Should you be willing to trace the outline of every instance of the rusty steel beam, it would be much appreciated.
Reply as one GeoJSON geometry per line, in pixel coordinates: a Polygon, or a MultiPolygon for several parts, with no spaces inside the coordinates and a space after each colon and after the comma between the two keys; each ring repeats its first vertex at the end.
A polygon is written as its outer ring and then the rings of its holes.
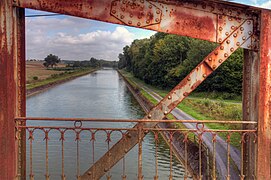
{"type": "MultiPolygon", "coordinates": [[[[185,78],[160,101],[148,114],[145,118],[152,119],[162,119],[168,114],[184,99],[197,87],[214,71],[237,49],[248,40],[249,40],[252,35],[250,29],[253,25],[249,20],[245,20],[235,27],[232,33],[212,52],[185,78]]],[[[116,164],[119,160],[123,158],[125,154],[135,146],[138,142],[138,138],[139,134],[137,132],[133,132],[129,131],[129,136],[123,138],[118,142],[102,157],[90,168],[86,171],[82,177],[82,179],[97,179],[101,178],[104,174],[106,172],[116,164]],[[110,158],[111,160],[107,161],[110,156],[115,158],[110,158]]],[[[142,126],[148,128],[155,127],[157,123],[139,123],[133,128],[137,128],[142,126]]],[[[146,134],[140,134],[140,137],[144,136],[146,134]]]]}
{"type": "MultiPolygon", "coordinates": [[[[26,71],[25,44],[25,10],[22,8],[15,8],[16,14],[18,18],[17,23],[14,28],[18,31],[16,32],[17,36],[17,54],[15,58],[16,58],[17,68],[15,71],[17,71],[16,88],[16,116],[25,116],[26,114],[26,71]]],[[[16,143],[18,148],[19,149],[15,151],[19,154],[17,154],[17,179],[21,179],[22,180],[26,179],[26,131],[22,129],[18,131],[17,130],[16,139],[16,143]]],[[[26,123],[21,121],[20,125],[26,125],[26,123]]]]}
{"type": "MultiPolygon", "coordinates": [[[[0,175],[1,179],[17,179],[16,174],[20,173],[20,177],[25,176],[25,151],[21,151],[22,156],[18,153],[19,151],[16,144],[17,143],[15,135],[15,123],[14,118],[19,115],[25,115],[25,106],[24,85],[25,81],[24,80],[24,69],[25,58],[24,49],[24,9],[13,8],[12,1],[8,0],[1,0],[0,3],[0,156],[1,162],[0,175]]],[[[25,147],[21,142],[21,147],[25,149],[25,147]]]]}
{"type": "MultiPolygon", "coordinates": [[[[238,6],[232,7],[228,5],[217,2],[209,1],[205,2],[199,1],[189,1],[185,0],[181,1],[176,1],[160,0],[161,1],[152,0],[82,0],[84,1],[70,0],[61,1],[57,0],[16,0],[14,3],[15,6],[53,12],[96,20],[141,28],[163,32],[196,38],[213,42],[222,43],[228,35],[232,33],[236,25],[245,20],[250,20],[252,24],[255,24],[254,20],[258,13],[258,9],[254,8],[246,8],[246,6],[238,6]]],[[[257,43],[258,37],[255,35],[243,45],[241,47],[249,49],[258,49],[257,43]]],[[[252,25],[250,27],[251,34],[254,30],[252,25]]]]}
{"type": "MultiPolygon", "coordinates": [[[[244,50],[244,54],[243,77],[243,93],[242,103],[243,121],[258,122],[258,115],[259,109],[258,111],[259,99],[259,71],[260,59],[259,52],[255,52],[250,50],[244,50]]],[[[244,145],[245,143],[244,154],[243,152],[244,160],[243,169],[243,174],[241,174],[243,178],[250,179],[254,179],[256,172],[255,160],[256,156],[256,150],[255,139],[252,135],[248,135],[245,140],[244,145]]],[[[242,129],[251,129],[255,127],[252,125],[244,124],[242,129]]]]}
{"type": "Polygon", "coordinates": [[[257,170],[256,179],[271,179],[270,163],[271,141],[271,121],[270,123],[271,115],[271,57],[271,12],[266,10],[262,10],[261,19],[260,52],[260,67],[259,72],[260,76],[259,87],[259,95],[258,118],[258,137],[257,144],[258,142],[257,153],[257,170]]]}

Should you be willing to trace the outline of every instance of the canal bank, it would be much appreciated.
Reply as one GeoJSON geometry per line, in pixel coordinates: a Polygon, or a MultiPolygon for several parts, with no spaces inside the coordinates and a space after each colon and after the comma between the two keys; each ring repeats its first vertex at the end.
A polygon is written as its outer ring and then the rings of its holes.
{"type": "MultiPolygon", "coordinates": [[[[199,172],[199,149],[198,144],[193,142],[186,137],[183,133],[174,133],[173,138],[174,139],[170,140],[170,134],[165,132],[160,134],[169,147],[169,142],[172,141],[172,149],[177,159],[185,165],[186,163],[189,173],[193,176],[194,180],[198,178],[198,174],[194,172],[199,172]],[[187,160],[186,158],[184,141],[187,140],[187,160]]],[[[119,70],[118,72],[122,78],[123,78],[126,83],[128,88],[139,103],[146,113],[154,107],[154,104],[147,98],[142,94],[140,87],[137,87],[137,85],[129,79],[127,79],[119,70]]],[[[207,157],[206,152],[202,148],[201,154],[202,160],[201,167],[203,171],[203,175],[204,179],[209,177],[209,173],[210,169],[207,166],[209,160],[207,157]]],[[[176,128],[176,125],[172,123],[159,123],[156,128],[176,128]]],[[[172,114],[171,116],[175,119],[176,119],[172,114]]]]}
{"type": "Polygon", "coordinates": [[[36,82],[35,82],[32,84],[30,84],[30,89],[28,86],[26,92],[27,97],[40,93],[46,90],[55,86],[69,81],[82,76],[92,73],[100,69],[83,69],[85,70],[80,70],[76,72],[66,73],[64,73],[60,75],[56,74],[52,77],[36,82]]]}
{"type": "MultiPolygon", "coordinates": [[[[27,117],[49,117],[92,118],[135,119],[142,119],[144,115],[141,107],[131,93],[123,79],[115,70],[105,70],[103,69],[56,86],[34,96],[27,98],[27,117]]],[[[155,150],[156,145],[153,134],[150,133],[145,136],[143,144],[143,169],[144,179],[152,179],[155,174],[155,160],[156,154],[158,159],[158,164],[159,179],[168,179],[170,168],[170,150],[164,141],[159,136],[159,143],[157,147],[157,154],[155,150]]],[[[49,134],[49,171],[51,179],[58,179],[61,168],[61,156],[58,155],[61,150],[60,134],[51,130],[49,134]]],[[[33,145],[33,172],[35,175],[35,179],[42,179],[46,163],[44,157],[45,152],[44,140],[44,136],[41,131],[35,131],[33,145]]],[[[65,174],[68,179],[74,179],[76,172],[76,147],[75,135],[71,130],[65,137],[65,174]]],[[[93,152],[91,138],[90,134],[86,132],[86,134],[82,134],[80,145],[80,170],[81,174],[85,172],[93,162],[93,152]]],[[[128,179],[137,179],[137,157],[138,159],[137,147],[134,147],[125,157],[125,173],[128,179]]],[[[103,154],[107,152],[106,134],[102,133],[98,133],[95,142],[95,153],[94,160],[97,161],[103,154]]],[[[182,179],[184,176],[184,166],[173,156],[172,163],[172,167],[173,179],[182,179]]],[[[126,127],[130,128],[134,124],[104,123],[94,123],[95,127],[105,128],[108,127],[126,127]]],[[[112,180],[119,179],[122,172],[122,163],[121,161],[111,169],[112,180]]],[[[48,123],[42,122],[32,122],[28,125],[40,125],[62,126],[73,125],[66,122],[52,122],[48,123]]],[[[119,134],[113,135],[109,146],[112,146],[119,139],[112,138],[119,134]]],[[[29,161],[29,140],[27,137],[27,158],[29,161]]],[[[106,177],[101,178],[106,180],[106,177]]]]}

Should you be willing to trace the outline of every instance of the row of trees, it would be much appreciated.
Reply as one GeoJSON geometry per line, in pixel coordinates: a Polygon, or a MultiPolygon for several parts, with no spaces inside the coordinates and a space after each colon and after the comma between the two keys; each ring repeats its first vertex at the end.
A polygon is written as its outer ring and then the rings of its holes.
{"type": "Polygon", "coordinates": [[[109,61],[101,59],[97,59],[92,57],[89,61],[74,61],[72,65],[74,67],[92,67],[96,68],[97,67],[106,67],[117,68],[118,64],[117,61],[109,61]]]}
{"type": "MultiPolygon", "coordinates": [[[[157,33],[148,39],[134,40],[130,46],[125,46],[123,49],[123,53],[119,54],[119,59],[118,68],[120,69],[124,68],[128,71],[132,72],[136,77],[141,79],[150,84],[164,88],[172,88],[178,83],[201,61],[217,46],[217,44],[190,38],[162,33],[157,33]]],[[[242,49],[239,49],[206,80],[198,89],[199,91],[210,92],[216,91],[219,92],[226,92],[240,94],[242,89],[242,79],[243,53],[242,49]]]]}
{"type": "MultiPolygon", "coordinates": [[[[116,68],[118,64],[116,61],[108,61],[100,59],[101,60],[92,57],[89,61],[72,61],[68,63],[68,66],[71,67],[95,67],[93,68],[100,67],[111,67],[116,68]]],[[[58,62],[59,64],[61,60],[58,56],[51,54],[49,54],[44,60],[44,61],[43,65],[48,68],[48,67],[52,67],[57,66],[58,62]]]]}

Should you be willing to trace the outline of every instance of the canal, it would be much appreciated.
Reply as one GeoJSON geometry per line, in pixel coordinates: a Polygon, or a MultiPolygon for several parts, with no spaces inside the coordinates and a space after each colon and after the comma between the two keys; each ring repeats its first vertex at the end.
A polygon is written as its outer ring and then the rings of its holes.
{"type": "MultiPolygon", "coordinates": [[[[144,113],[140,106],[129,91],[123,79],[118,75],[117,71],[110,69],[104,69],[88,75],[83,76],[55,87],[43,92],[27,98],[27,116],[55,117],[100,118],[135,119],[143,118],[144,113]]],[[[60,179],[61,171],[61,141],[59,141],[60,135],[56,132],[49,132],[49,169],[50,179],[60,179]]],[[[35,179],[44,179],[45,171],[45,149],[44,134],[38,131],[34,133],[33,150],[33,168],[35,179]]],[[[144,179],[153,179],[155,172],[155,144],[153,134],[149,134],[144,138],[143,149],[143,169],[144,179]]],[[[76,179],[76,147],[75,134],[71,132],[65,135],[65,174],[67,179],[76,179]]],[[[89,168],[93,161],[92,145],[88,134],[81,134],[80,149],[80,170],[81,174],[89,168]]],[[[170,164],[169,149],[162,139],[158,144],[159,179],[168,179],[170,164]]],[[[125,171],[128,179],[137,179],[137,145],[125,156],[125,171]]],[[[98,133],[95,143],[95,160],[102,156],[107,150],[106,136],[98,133]]],[[[183,166],[173,157],[173,178],[178,179],[183,178],[184,170],[183,166]]],[[[123,168],[121,161],[111,169],[110,174],[114,180],[121,179],[123,168]]],[[[132,127],[132,124],[116,124],[92,123],[91,127],[114,127],[125,126],[132,127]]],[[[71,125],[70,122],[54,122],[46,123],[41,121],[35,123],[35,125],[55,125],[60,126],[67,125],[71,125]]],[[[27,171],[29,175],[29,144],[27,147],[27,171]]],[[[118,135],[112,135],[112,140],[110,147],[119,139],[118,135]]],[[[34,125],[34,122],[30,122],[33,123],[27,125],[34,125]]]]}

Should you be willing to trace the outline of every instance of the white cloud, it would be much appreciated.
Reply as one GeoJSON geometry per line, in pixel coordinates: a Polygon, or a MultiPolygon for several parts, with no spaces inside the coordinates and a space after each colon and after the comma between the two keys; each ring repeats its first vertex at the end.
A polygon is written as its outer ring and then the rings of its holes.
{"type": "Polygon", "coordinates": [[[267,9],[271,9],[271,1],[267,1],[267,2],[261,4],[260,7],[267,9]]]}
{"type": "Polygon", "coordinates": [[[117,60],[118,54],[122,52],[122,48],[126,45],[128,45],[136,38],[134,33],[129,32],[127,28],[120,26],[116,26],[112,28],[114,26],[107,25],[109,29],[107,31],[105,25],[99,25],[99,22],[91,23],[87,20],[72,17],[58,18],[50,18],[41,17],[37,18],[31,18],[27,19],[26,24],[27,29],[26,32],[27,58],[31,58],[42,59],[50,53],[56,54],[62,59],[86,60],[92,57],[110,60],[117,60]],[[100,28],[99,26],[104,26],[100,28]]]}

